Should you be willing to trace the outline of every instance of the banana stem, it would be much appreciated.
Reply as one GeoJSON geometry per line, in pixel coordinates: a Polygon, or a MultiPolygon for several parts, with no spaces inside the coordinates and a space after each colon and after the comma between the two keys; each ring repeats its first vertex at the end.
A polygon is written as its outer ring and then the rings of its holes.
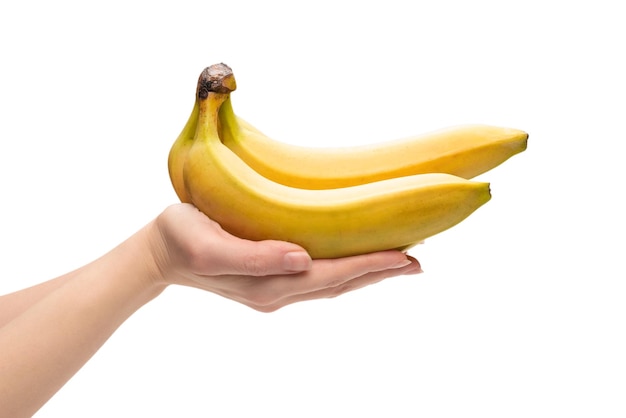
{"type": "Polygon", "coordinates": [[[236,89],[236,83],[232,69],[224,63],[218,63],[205,68],[199,77],[197,87],[197,98],[201,100],[206,99],[211,92],[223,94],[227,94],[230,93],[236,89]]]}

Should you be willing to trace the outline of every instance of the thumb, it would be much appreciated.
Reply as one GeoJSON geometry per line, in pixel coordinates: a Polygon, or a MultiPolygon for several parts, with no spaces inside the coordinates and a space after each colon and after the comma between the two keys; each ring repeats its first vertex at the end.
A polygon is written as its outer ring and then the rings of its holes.
{"type": "Polygon", "coordinates": [[[297,273],[310,269],[312,265],[312,260],[309,254],[301,247],[292,243],[274,240],[255,241],[241,240],[237,240],[237,244],[225,252],[227,258],[224,262],[224,266],[231,270],[225,273],[255,276],[260,276],[297,273]]]}

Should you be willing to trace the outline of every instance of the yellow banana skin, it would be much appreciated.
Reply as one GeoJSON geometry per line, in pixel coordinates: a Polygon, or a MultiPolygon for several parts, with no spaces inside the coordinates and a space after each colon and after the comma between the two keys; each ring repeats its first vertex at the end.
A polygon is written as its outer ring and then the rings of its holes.
{"type": "MultiPolygon", "coordinates": [[[[404,249],[456,225],[489,200],[491,196],[488,183],[468,180],[444,173],[412,175],[343,188],[312,190],[289,187],[270,180],[256,172],[221,142],[218,127],[218,110],[229,94],[198,88],[206,93],[205,97],[197,95],[199,111],[196,133],[183,167],[184,184],[193,204],[229,232],[242,238],[254,240],[275,239],[297,243],[305,248],[313,258],[334,258],[390,249],[404,249]]],[[[199,80],[199,86],[212,70],[213,66],[204,70],[199,80]]],[[[233,77],[231,72],[226,81],[233,77]]]]}
{"type": "Polygon", "coordinates": [[[196,99],[191,114],[183,129],[171,147],[168,157],[168,169],[171,182],[175,192],[180,200],[185,203],[190,203],[191,201],[184,184],[183,173],[183,166],[188,152],[194,140],[199,111],[199,107],[196,99]]]}
{"type": "Polygon", "coordinates": [[[416,174],[442,172],[470,179],[491,169],[526,149],[528,136],[526,132],[515,129],[486,125],[461,125],[416,136],[353,147],[304,147],[273,140],[235,114],[230,96],[221,107],[219,117],[221,128],[220,132],[223,143],[258,172],[270,179],[288,186],[311,189],[322,189],[344,187],[397,177],[416,174]]]}

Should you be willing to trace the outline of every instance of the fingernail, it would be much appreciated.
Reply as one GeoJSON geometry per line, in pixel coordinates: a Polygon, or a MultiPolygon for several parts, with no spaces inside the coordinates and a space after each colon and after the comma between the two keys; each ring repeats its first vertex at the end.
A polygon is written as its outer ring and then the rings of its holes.
{"type": "Polygon", "coordinates": [[[300,251],[293,251],[285,254],[283,260],[283,266],[285,270],[294,272],[303,271],[310,269],[312,262],[311,257],[306,252],[300,251]]]}
{"type": "Polygon", "coordinates": [[[411,265],[411,260],[407,259],[404,259],[399,262],[393,265],[391,268],[401,268],[409,265],[410,263],[411,265]]]}
{"type": "Polygon", "coordinates": [[[415,268],[410,270],[405,273],[406,275],[410,275],[419,274],[423,273],[423,271],[421,267],[420,266],[416,266],[415,268]]]}

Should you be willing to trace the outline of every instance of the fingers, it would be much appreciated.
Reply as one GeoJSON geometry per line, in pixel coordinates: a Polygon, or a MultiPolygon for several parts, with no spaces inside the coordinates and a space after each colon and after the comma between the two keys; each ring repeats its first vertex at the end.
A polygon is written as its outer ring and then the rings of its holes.
{"type": "Polygon", "coordinates": [[[313,292],[317,290],[335,287],[353,279],[373,272],[397,269],[405,267],[417,261],[398,251],[384,251],[374,253],[336,259],[323,259],[315,260],[311,269],[304,274],[293,277],[275,277],[274,287],[286,295],[302,294],[313,292]]]}
{"type": "Polygon", "coordinates": [[[348,292],[379,282],[388,278],[409,274],[415,274],[422,273],[421,267],[418,261],[414,258],[410,256],[406,256],[407,263],[399,263],[386,268],[369,271],[346,280],[339,279],[315,290],[297,295],[293,295],[292,300],[309,300],[313,298],[322,298],[335,297],[348,292]]]}
{"type": "Polygon", "coordinates": [[[362,288],[382,281],[390,278],[403,275],[418,274],[423,272],[418,261],[412,257],[406,256],[410,260],[410,264],[399,268],[390,268],[378,271],[374,271],[345,281],[341,281],[339,285],[320,288],[316,290],[308,292],[286,296],[270,303],[260,304],[249,303],[248,305],[257,310],[263,312],[272,312],[291,304],[306,301],[325,298],[333,298],[362,288]]]}
{"type": "Polygon", "coordinates": [[[311,269],[307,272],[291,276],[279,276],[267,277],[261,281],[257,280],[249,281],[246,293],[246,305],[263,312],[270,312],[292,303],[319,298],[333,297],[377,282],[394,276],[421,272],[421,268],[417,260],[398,251],[386,251],[371,254],[330,260],[315,260],[311,269]]]}

